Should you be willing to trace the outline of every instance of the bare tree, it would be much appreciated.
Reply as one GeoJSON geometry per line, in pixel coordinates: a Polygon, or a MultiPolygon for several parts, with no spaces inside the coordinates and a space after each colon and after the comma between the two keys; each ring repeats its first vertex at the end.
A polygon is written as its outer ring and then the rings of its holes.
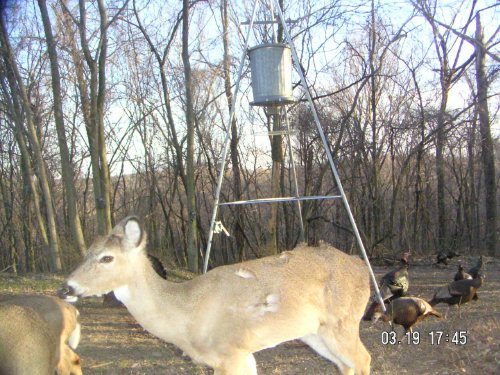
{"type": "Polygon", "coordinates": [[[66,137],[62,103],[61,82],[57,52],[55,39],[52,32],[52,28],[45,0],[37,0],[42,17],[51,69],[51,77],[53,96],[53,103],[54,117],[58,138],[57,136],[60,152],[62,176],[65,190],[68,208],[68,216],[69,224],[73,239],[74,246],[81,255],[85,255],[86,247],[80,220],[77,203],[78,203],[77,195],[74,183],[74,174],[70,159],[69,151],[66,137]]]}
{"type": "MultiPolygon", "coordinates": [[[[223,137],[229,128],[231,167],[224,176],[221,201],[288,195],[295,190],[286,162],[289,150],[278,133],[263,143],[253,137],[251,126],[258,122],[270,131],[281,130],[282,116],[247,109],[248,76],[243,74],[240,112],[231,124],[225,123],[232,99],[231,51],[244,42],[238,20],[248,16],[248,4],[236,2],[121,0],[36,0],[35,6],[15,5],[5,30],[0,35],[0,46],[12,45],[0,52],[0,270],[46,270],[55,233],[76,236],[69,219],[79,219],[89,233],[97,222],[97,232],[107,232],[111,219],[133,212],[144,216],[152,252],[197,272],[205,230],[208,225],[223,137]],[[50,208],[55,216],[60,211],[65,215],[49,223],[50,208]]],[[[478,250],[498,248],[498,212],[497,141],[493,126],[498,118],[498,27],[490,23],[499,5],[459,1],[453,11],[442,12],[447,3],[430,0],[412,0],[410,11],[425,18],[400,19],[401,12],[388,12],[385,2],[367,1],[352,6],[336,0],[326,4],[306,0],[286,3],[286,16],[296,20],[288,24],[314,103],[365,244],[374,257],[407,248],[424,253],[435,249],[478,250]]],[[[218,213],[232,236],[217,237],[213,266],[292,247],[299,239],[299,224],[294,205],[281,203],[276,205],[228,206],[218,213]]],[[[304,103],[288,107],[289,120],[298,137],[292,137],[301,195],[335,195],[337,190],[312,118],[304,103]]],[[[301,206],[307,240],[313,243],[324,240],[353,252],[355,243],[349,221],[341,204],[331,200],[306,200],[301,206]]],[[[270,23],[258,22],[252,36],[258,43],[272,40],[270,23]]],[[[262,3],[258,20],[269,19],[269,9],[262,3]]],[[[71,253],[61,252],[62,262],[72,262],[71,253]]],[[[282,41],[279,27],[275,41],[282,41]]],[[[77,248],[84,249],[83,237],[77,248]]]]}
{"type": "MultiPolygon", "coordinates": [[[[51,188],[49,184],[49,177],[43,156],[38,132],[36,128],[34,115],[24,82],[19,71],[8,37],[5,21],[5,9],[3,4],[0,10],[0,35],[1,51],[12,100],[16,102],[17,114],[16,116],[17,122],[16,126],[20,132],[24,131],[23,122],[25,123],[30,146],[33,153],[33,162],[36,167],[36,171],[45,204],[46,218],[48,230],[48,241],[49,245],[48,254],[50,270],[57,272],[62,270],[60,254],[60,246],[51,188]],[[24,122],[21,114],[21,108],[24,114],[24,122]]],[[[33,186],[32,192],[37,189],[33,186]]],[[[31,175],[25,177],[31,179],[31,175]]]]}
{"type": "Polygon", "coordinates": [[[497,192],[496,181],[494,147],[491,133],[489,112],[488,105],[488,81],[486,71],[486,53],[487,47],[484,38],[484,33],[480,18],[479,11],[476,15],[476,32],[475,37],[476,57],[475,61],[476,71],[477,100],[476,104],[479,120],[481,150],[485,188],[486,225],[485,229],[486,237],[486,248],[491,256],[500,256],[500,251],[497,247],[497,201],[496,196],[497,192]]]}
{"type": "Polygon", "coordinates": [[[438,214],[438,251],[447,252],[450,246],[447,225],[448,217],[445,200],[446,179],[445,170],[445,150],[446,128],[449,123],[447,116],[447,111],[449,95],[452,86],[461,76],[464,72],[466,67],[471,63],[472,59],[470,58],[461,63],[459,58],[462,51],[463,41],[459,42],[459,46],[455,53],[452,52],[452,42],[450,42],[451,33],[449,31],[441,32],[439,25],[436,21],[434,16],[437,8],[437,2],[430,0],[418,0],[413,2],[415,7],[424,17],[430,26],[434,37],[433,41],[437,56],[439,61],[440,101],[439,109],[437,114],[436,149],[437,204],[438,214]]]}
{"type": "Polygon", "coordinates": [[[95,36],[88,37],[87,10],[87,1],[79,0],[79,19],[75,16],[67,6],[67,0],[61,2],[66,17],[64,22],[67,30],[72,56],[75,64],[83,116],[86,126],[93,176],[93,182],[98,232],[102,234],[107,233],[111,230],[112,221],[110,195],[111,191],[111,184],[105,135],[104,118],[104,111],[106,99],[106,66],[108,50],[108,38],[107,34],[110,27],[117,19],[128,3],[128,0],[117,10],[113,17],[109,21],[106,7],[103,0],[97,0],[99,20],[97,48],[92,53],[91,46],[91,39],[95,36]],[[78,50],[75,34],[70,31],[73,30],[70,20],[77,26],[81,51],[78,50]],[[85,64],[91,78],[87,81],[84,69],[85,64]],[[82,60],[80,52],[84,55],[82,60]]]}
{"type": "MultiPolygon", "coordinates": [[[[221,4],[221,12],[223,27],[223,45],[224,51],[223,66],[224,86],[229,109],[234,105],[231,91],[230,58],[229,31],[229,0],[223,0],[221,4]]],[[[234,199],[238,201],[242,199],[241,177],[238,148],[239,140],[238,130],[236,118],[233,118],[231,125],[230,155],[232,167],[233,189],[234,199]]],[[[241,205],[236,205],[234,209],[236,218],[234,230],[234,234],[236,243],[236,248],[238,252],[239,260],[244,260],[246,256],[244,248],[244,235],[243,226],[244,219],[241,205]]]]}
{"type": "Polygon", "coordinates": [[[199,267],[198,260],[198,234],[196,208],[195,179],[194,162],[194,141],[195,125],[192,90],[192,76],[189,55],[189,13],[190,7],[189,0],[183,0],[183,13],[182,44],[182,59],[184,66],[184,78],[186,102],[186,107],[185,111],[186,119],[187,144],[186,157],[186,187],[187,209],[188,213],[187,220],[187,244],[188,266],[190,271],[197,272],[199,267]]]}

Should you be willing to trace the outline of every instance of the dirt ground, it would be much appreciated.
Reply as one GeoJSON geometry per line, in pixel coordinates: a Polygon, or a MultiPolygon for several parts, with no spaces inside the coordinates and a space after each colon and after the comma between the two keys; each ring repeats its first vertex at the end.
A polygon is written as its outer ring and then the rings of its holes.
{"type": "MultiPolygon", "coordinates": [[[[401,326],[396,326],[397,344],[384,344],[391,329],[388,323],[361,322],[361,337],[372,356],[372,374],[379,374],[500,374],[500,260],[489,259],[485,272],[486,278],[483,286],[479,291],[479,300],[462,306],[459,310],[453,305],[446,320],[430,318],[416,327],[415,341],[408,344],[401,326]],[[454,336],[465,343],[454,343],[454,336]],[[441,342],[437,343],[439,333],[442,332],[441,342]],[[433,334],[435,343],[430,342],[433,334]]],[[[78,302],[82,327],[82,339],[77,351],[81,355],[84,374],[213,374],[212,370],[192,363],[179,349],[156,338],[144,331],[123,307],[103,307],[101,299],[90,298],[78,302]]],[[[260,375],[314,375],[337,374],[335,366],[315,353],[299,341],[293,341],[255,354],[260,375]]],[[[451,281],[456,271],[457,261],[453,260],[446,268],[431,267],[431,260],[413,261],[410,271],[410,293],[429,300],[436,288],[451,281]]],[[[51,276],[19,277],[0,273],[0,293],[37,293],[54,294],[63,278],[51,276]]],[[[394,267],[373,267],[378,277],[394,267]]],[[[467,267],[475,264],[475,258],[460,259],[467,267]]],[[[436,308],[443,313],[446,309],[446,305],[440,304],[436,308]]]]}

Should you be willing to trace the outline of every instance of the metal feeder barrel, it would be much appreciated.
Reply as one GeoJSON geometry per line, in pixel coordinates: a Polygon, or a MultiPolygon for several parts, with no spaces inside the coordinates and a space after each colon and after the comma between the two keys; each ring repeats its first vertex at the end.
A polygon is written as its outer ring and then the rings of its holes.
{"type": "Polygon", "coordinates": [[[292,66],[291,51],[289,45],[276,43],[270,44],[268,43],[255,46],[249,49],[248,53],[250,61],[252,88],[254,101],[250,104],[257,106],[277,106],[289,104],[295,102],[292,93],[292,66]]]}

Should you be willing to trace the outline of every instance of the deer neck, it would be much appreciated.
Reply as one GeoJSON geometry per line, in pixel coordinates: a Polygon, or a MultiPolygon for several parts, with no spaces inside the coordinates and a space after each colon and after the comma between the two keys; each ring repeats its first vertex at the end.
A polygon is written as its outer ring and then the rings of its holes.
{"type": "Polygon", "coordinates": [[[127,284],[114,290],[115,295],[127,308],[131,314],[143,328],[158,337],[182,347],[182,333],[185,329],[189,319],[187,317],[191,308],[190,298],[184,284],[182,283],[175,283],[164,280],[156,273],[144,254],[144,259],[134,267],[134,274],[127,284]]]}

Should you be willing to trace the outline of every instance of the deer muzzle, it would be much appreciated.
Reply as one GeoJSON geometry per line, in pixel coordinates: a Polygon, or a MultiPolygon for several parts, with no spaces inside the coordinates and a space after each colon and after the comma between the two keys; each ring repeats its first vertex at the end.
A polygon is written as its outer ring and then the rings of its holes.
{"type": "Polygon", "coordinates": [[[59,298],[60,298],[69,302],[75,302],[78,300],[78,296],[74,288],[68,284],[66,283],[64,284],[63,284],[61,288],[59,288],[57,293],[59,298]]]}

